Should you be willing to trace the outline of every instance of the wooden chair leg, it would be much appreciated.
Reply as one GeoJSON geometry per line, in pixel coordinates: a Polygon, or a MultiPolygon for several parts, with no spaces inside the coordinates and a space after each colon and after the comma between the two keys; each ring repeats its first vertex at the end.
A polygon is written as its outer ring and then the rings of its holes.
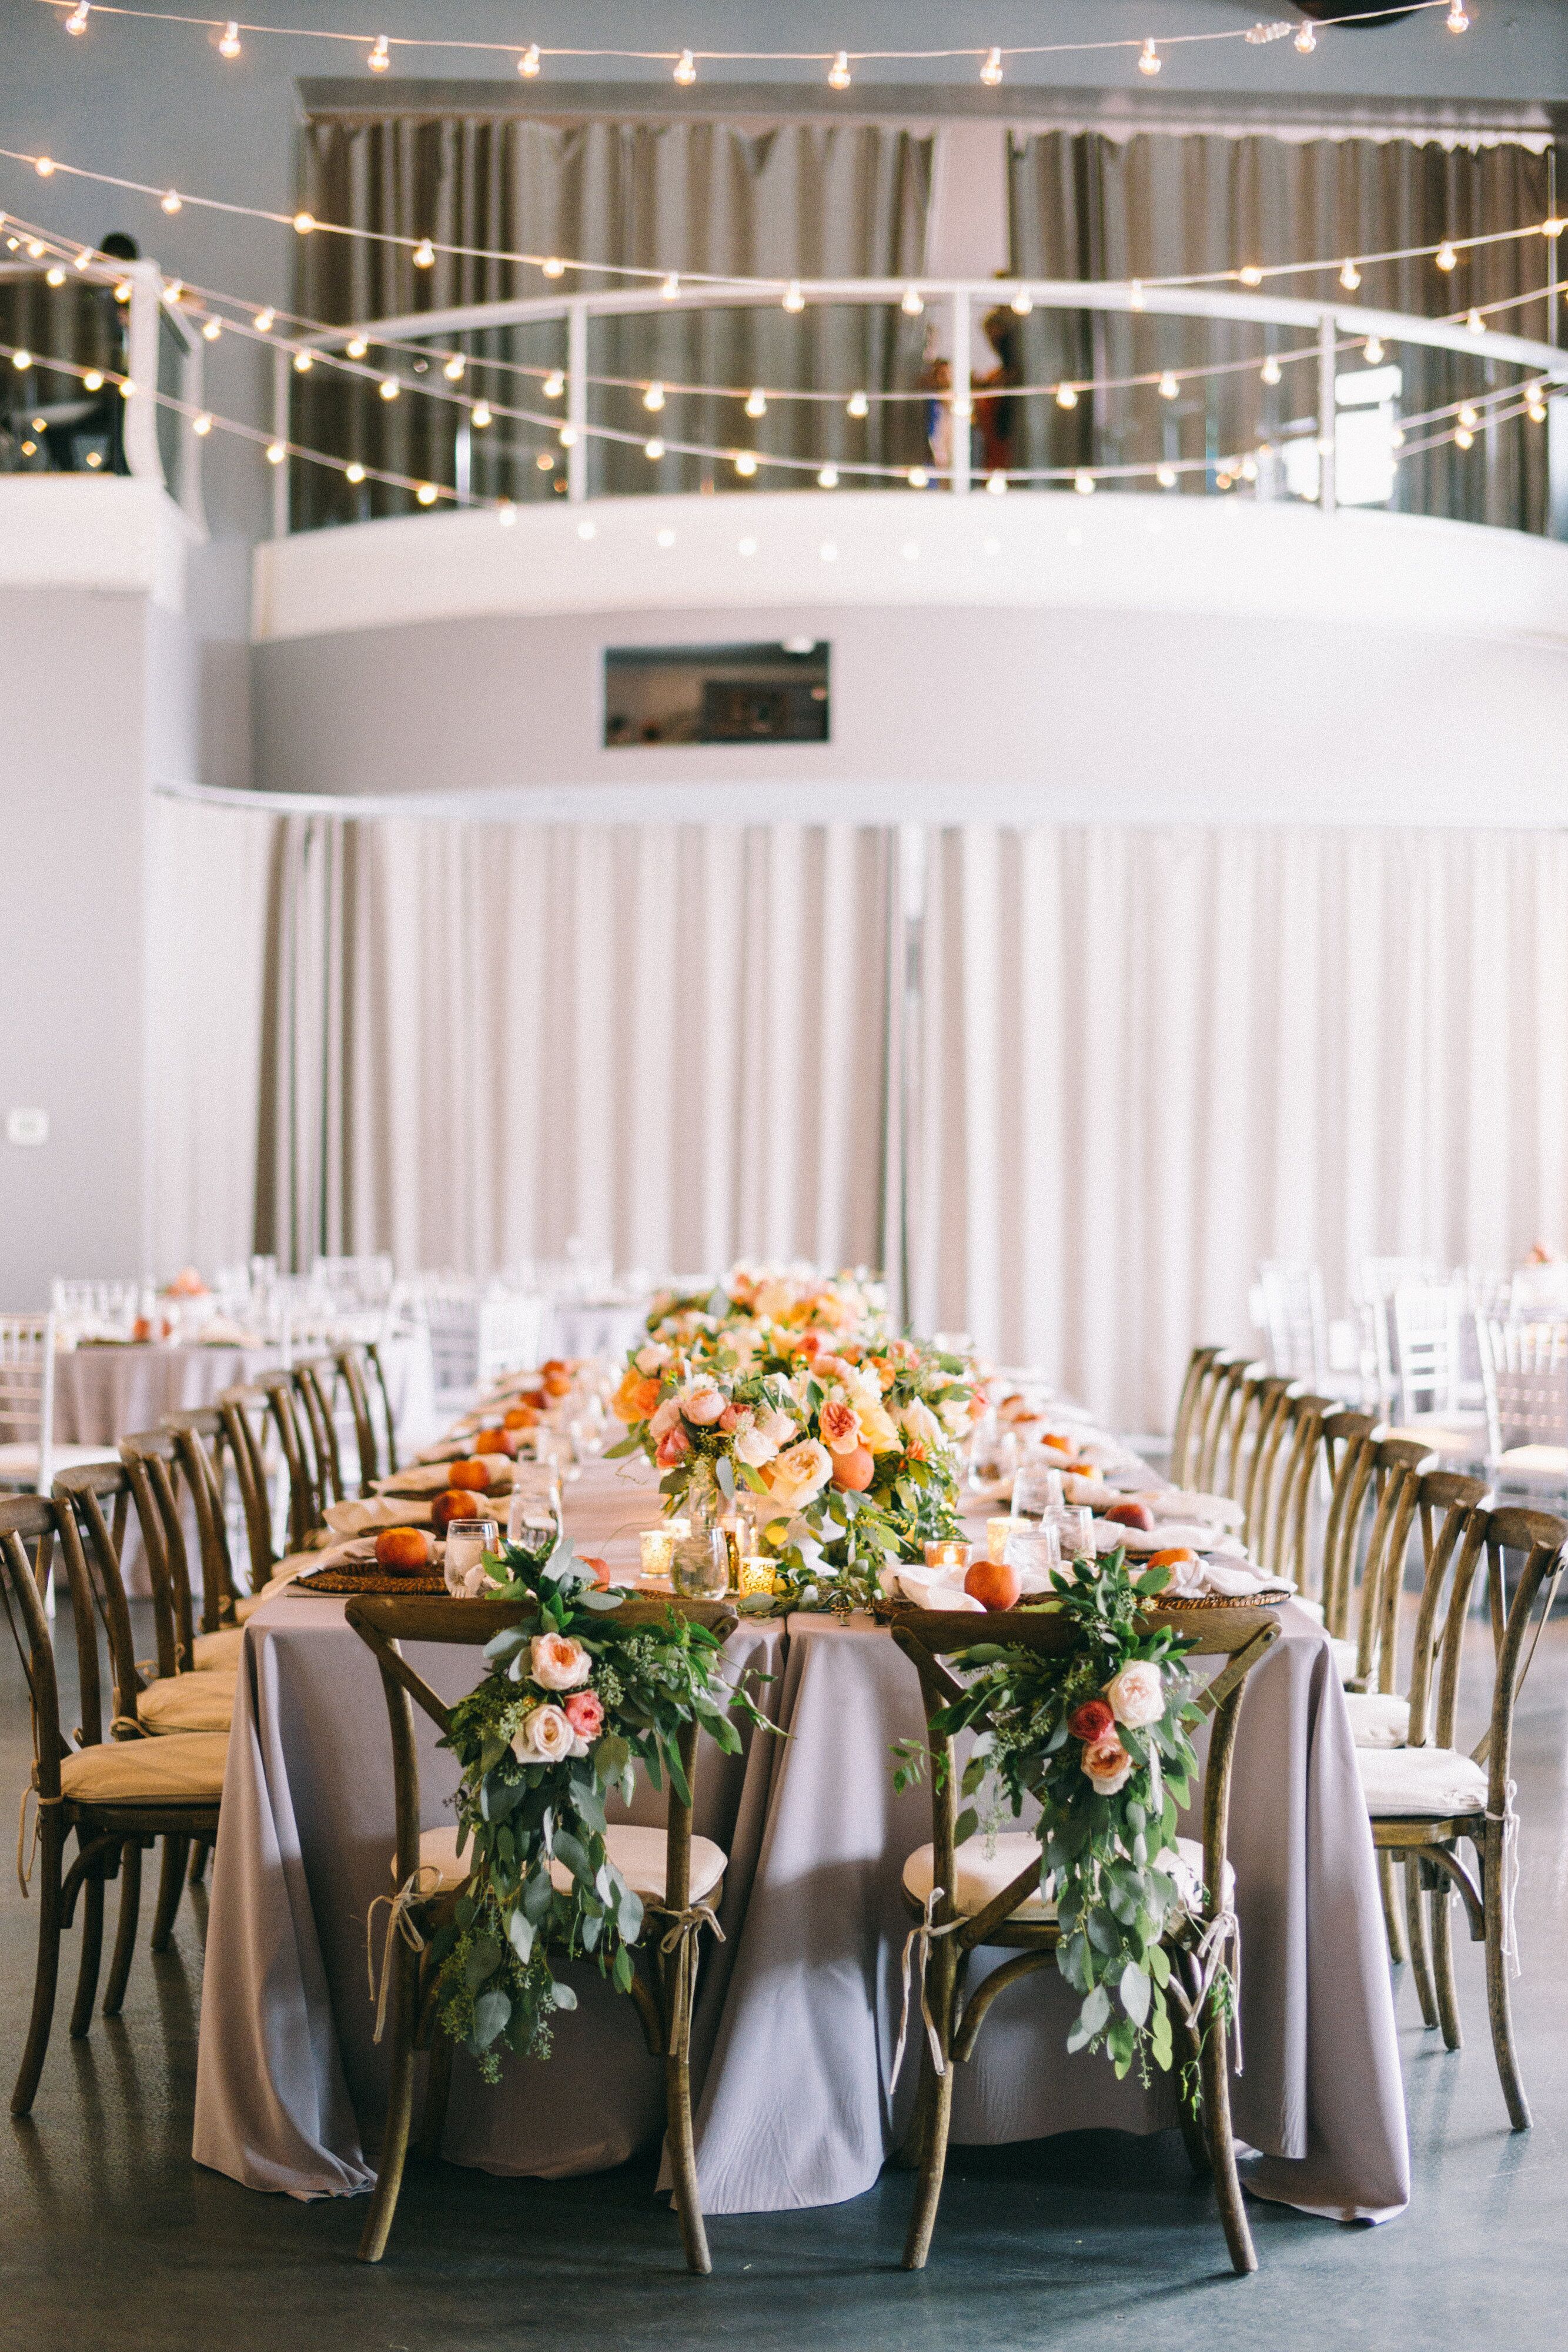
{"type": "Polygon", "coordinates": [[[1485,1943],[1489,2013],[1495,2057],[1511,2127],[1515,2132],[1531,2129],[1532,2119],[1518,2067],[1513,2032],[1507,1960],[1503,1951],[1503,1848],[1501,1825],[1490,1823],[1485,1859],[1485,1943]]]}
{"type": "Polygon", "coordinates": [[[1406,1957],[1403,1927],[1394,1889],[1392,1855],[1387,1851],[1380,1851],[1377,1857],[1379,1879],[1390,1958],[1394,1965],[1403,1965],[1406,1957]]]}
{"type": "Polygon", "coordinates": [[[211,1850],[205,1840],[193,1841],[187,1880],[188,1885],[194,1887],[202,1884],[204,1880],[211,1850]]]}
{"type": "Polygon", "coordinates": [[[39,1832],[37,1885],[39,1906],[39,1925],[33,2006],[22,2062],[11,2100],[12,2116],[23,2117],[31,2112],[47,2051],[57,1992],[60,1938],[63,1837],[59,1829],[57,1807],[46,1810],[39,1832]]]}
{"type": "Polygon", "coordinates": [[[379,2262],[384,2252],[400,2192],[412,2126],[416,2054],[413,2047],[416,1989],[413,1976],[418,1958],[399,1940],[393,1962],[396,1970],[391,2030],[392,2072],[385,2124],[378,2163],[377,2182],[358,2252],[361,2261],[379,2262]]]}
{"type": "Polygon", "coordinates": [[[180,1902],[190,1841],[185,1837],[167,1835],[162,1842],[162,1858],[151,1944],[152,1950],[156,1954],[167,1950],[180,1902]]]}
{"type": "Polygon", "coordinates": [[[84,2039],[89,2032],[101,1963],[106,1884],[100,1875],[88,1878],[82,1885],[81,1937],[78,1979],[69,2027],[71,2039],[84,2039]]]}
{"type": "Polygon", "coordinates": [[[1434,1973],[1439,2021],[1446,2048],[1452,2053],[1462,2047],[1462,2035],[1453,1969],[1452,1936],[1454,1896],[1446,1884],[1434,1892],[1430,1897],[1434,1973]]]}
{"type": "Polygon", "coordinates": [[[140,1907],[142,1850],[139,1842],[132,1838],[121,1848],[120,1896],[116,1936],[103,2002],[103,2013],[108,2017],[120,2014],[134,1953],[140,1907]]]}
{"type": "Polygon", "coordinates": [[[1199,2077],[1200,2045],[1197,2037],[1186,2019],[1176,2012],[1173,2002],[1171,2006],[1175,2037],[1184,2061],[1177,2081],[1179,2122],[1186,2155],[1195,2174],[1200,2179],[1208,2179],[1213,2171],[1204,2124],[1199,2077]],[[1181,2086],[1181,2075],[1189,2072],[1195,2096],[1189,2100],[1181,2086]]]}
{"type": "Polygon", "coordinates": [[[1218,2202],[1233,2267],[1239,2275],[1257,2272],[1258,2261],[1247,2218],[1237,2168],[1229,2101],[1228,2045],[1222,2021],[1211,2013],[1204,2039],[1200,2065],[1206,2127],[1218,2202]]]}
{"type": "Polygon", "coordinates": [[[1424,2026],[1432,2030],[1439,2021],[1427,1948],[1427,1925],[1418,1862],[1410,1857],[1404,1864],[1406,1933],[1414,1979],[1424,2026]]]}
{"type": "Polygon", "coordinates": [[[426,2067],[424,2098],[416,2153],[433,2162],[440,2157],[449,2102],[454,2051],[453,2040],[437,2019],[426,2067]]]}
{"type": "Polygon", "coordinates": [[[949,2058],[940,2077],[933,2074],[933,2094],[923,2150],[916,2195],[903,2261],[904,2269],[923,2269],[927,2257],[943,2183],[950,2125],[955,2066],[949,2058]]]}
{"type": "Polygon", "coordinates": [[[690,2065],[691,2032],[696,1986],[696,1952],[695,1939],[681,1945],[674,1968],[664,1979],[669,2021],[666,2063],[666,2129],[674,2197],[688,2267],[696,2275],[709,2275],[712,2267],[697,2179],[691,2101],[690,2065]]]}

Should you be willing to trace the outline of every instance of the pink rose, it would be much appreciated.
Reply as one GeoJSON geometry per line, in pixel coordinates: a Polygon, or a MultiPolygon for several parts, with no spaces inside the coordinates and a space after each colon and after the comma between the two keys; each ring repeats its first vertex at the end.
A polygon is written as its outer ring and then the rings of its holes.
{"type": "Polygon", "coordinates": [[[727,1400],[716,1386],[697,1386],[682,1392],[679,1402],[685,1419],[696,1427],[709,1427],[719,1422],[726,1408],[727,1400]]]}
{"type": "Polygon", "coordinates": [[[680,1405],[674,1396],[658,1404],[651,1418],[649,1424],[650,1432],[655,1442],[659,1441],[672,1429],[678,1425],[681,1418],[680,1405]]]}
{"type": "Polygon", "coordinates": [[[659,1439],[655,1452],[656,1465],[664,1469],[674,1468],[691,1450],[691,1441],[685,1430],[679,1427],[674,1427],[667,1430],[659,1439]]]}
{"type": "Polygon", "coordinates": [[[1111,1708],[1103,1698],[1093,1698],[1082,1703],[1068,1718],[1068,1728],[1071,1735],[1087,1743],[1097,1742],[1113,1735],[1114,1719],[1111,1708]]]}
{"type": "Polygon", "coordinates": [[[751,1409],[731,1402],[727,1404],[719,1419],[718,1426],[727,1435],[743,1433],[752,1427],[754,1417],[751,1409]]]}
{"type": "Polygon", "coordinates": [[[852,1406],[841,1401],[829,1400],[821,1409],[819,1423],[822,1442],[835,1455],[853,1452],[861,1443],[862,1427],[859,1414],[852,1406]]]}
{"type": "Polygon", "coordinates": [[[588,1690],[576,1690],[564,1701],[563,1711],[578,1738],[587,1742],[597,1737],[603,1725],[604,1712],[602,1703],[596,1694],[588,1690]]]}
{"type": "Polygon", "coordinates": [[[1098,1795],[1108,1796],[1114,1794],[1125,1784],[1133,1770],[1133,1759],[1116,1738],[1108,1736],[1087,1744],[1082,1753],[1082,1766],[1098,1795]]]}
{"type": "Polygon", "coordinates": [[[1153,1662],[1136,1661],[1124,1667],[1106,1687],[1105,1697],[1117,1721],[1134,1728],[1145,1727],[1157,1722],[1166,1711],[1166,1695],[1160,1670],[1153,1662]]]}

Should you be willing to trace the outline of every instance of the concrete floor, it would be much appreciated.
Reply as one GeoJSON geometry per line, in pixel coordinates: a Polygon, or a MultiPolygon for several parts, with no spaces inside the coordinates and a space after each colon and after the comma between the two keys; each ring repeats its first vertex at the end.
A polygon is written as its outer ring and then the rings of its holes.
{"type": "MultiPolygon", "coordinates": [[[[387,2262],[373,2271],[353,2261],[363,2201],[297,2202],[250,2193],[190,2161],[204,1901],[186,1903],[172,1952],[153,1962],[142,1939],[123,2020],[96,2020],[89,2042],[67,2038],[74,1937],[36,2115],[0,2132],[0,2345],[7,2352],[217,2352],[265,2343],[270,2352],[486,2352],[535,2344],[559,2352],[745,2342],[750,2352],[1002,2352],[1061,2340],[1102,2352],[1127,2347],[1354,2347],[1538,2352],[1563,2345],[1568,2075],[1563,1952],[1568,1923],[1568,1621],[1543,1639],[1521,1713],[1518,1774],[1523,1822],[1521,2058],[1537,2119],[1531,2135],[1510,2135],[1490,2058],[1479,1950],[1458,1948],[1466,2049],[1452,2057],[1420,2029],[1409,1984],[1398,1989],[1415,2169],[1413,2203],[1404,2219],[1375,2230],[1338,2227],[1262,2204],[1251,2208],[1261,2270],[1250,2282],[1232,2279],[1210,2200],[1192,2180],[1178,2141],[1080,2135],[1009,2149],[954,2151],[930,2268],[913,2277],[897,2268],[912,2183],[894,2173],[855,2202],[818,2211],[710,2222],[716,2273],[701,2283],[685,2273],[673,2217],[653,2196],[653,2162],[569,2183],[505,2181],[444,2166],[411,2169],[387,2262]]],[[[13,2081],[30,1997],[36,1916],[8,1876],[0,1902],[0,2078],[13,2081]]],[[[7,1643],[0,1665],[0,1789],[19,1790],[27,1769],[25,1691],[7,1643]]]]}

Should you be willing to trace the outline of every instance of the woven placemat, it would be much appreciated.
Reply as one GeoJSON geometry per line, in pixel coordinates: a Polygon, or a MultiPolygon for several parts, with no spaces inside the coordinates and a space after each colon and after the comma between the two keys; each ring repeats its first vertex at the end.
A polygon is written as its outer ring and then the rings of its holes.
{"type": "Polygon", "coordinates": [[[1273,1587],[1248,1595],[1170,1596],[1163,1593],[1150,1597],[1148,1606],[1162,1612],[1209,1612],[1218,1610],[1280,1607],[1296,1596],[1292,1591],[1281,1587],[1273,1587]]]}
{"type": "Polygon", "coordinates": [[[361,1570],[340,1569],[322,1569],[302,1574],[285,1588],[286,1591],[324,1593],[331,1595],[404,1596],[412,1595],[449,1597],[444,1578],[427,1573],[402,1575],[374,1568],[361,1570]]]}

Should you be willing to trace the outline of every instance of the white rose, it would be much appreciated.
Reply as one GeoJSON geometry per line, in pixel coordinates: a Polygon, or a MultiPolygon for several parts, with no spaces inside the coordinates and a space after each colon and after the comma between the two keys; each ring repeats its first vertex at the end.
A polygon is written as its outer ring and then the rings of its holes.
{"type": "Polygon", "coordinates": [[[1106,1687],[1104,1696],[1117,1722],[1133,1728],[1145,1727],[1157,1722],[1166,1712],[1166,1695],[1160,1669],[1150,1661],[1134,1661],[1124,1668],[1106,1687]]]}
{"type": "Polygon", "coordinates": [[[512,1751],[518,1761],[525,1763],[561,1761],[572,1756],[577,1736],[562,1709],[548,1703],[535,1707],[525,1717],[511,1742],[512,1751]]]}
{"type": "Polygon", "coordinates": [[[734,1447],[735,1454],[745,1465],[759,1470],[774,1459],[779,1450],[778,1445],[757,1426],[747,1427],[736,1437],[734,1447]]]}
{"type": "Polygon", "coordinates": [[[832,1458],[826,1447],[815,1439],[805,1439],[783,1451],[774,1462],[769,1477],[769,1497],[782,1511],[795,1513],[824,1488],[832,1475],[832,1458]]]}
{"type": "Polygon", "coordinates": [[[530,1674],[533,1680],[543,1688],[565,1692],[586,1683],[591,1671],[591,1658],[582,1644],[573,1638],[556,1633],[535,1637],[531,1644],[530,1674]]]}
{"type": "Polygon", "coordinates": [[[761,1415],[757,1424],[758,1430],[776,1453],[791,1443],[798,1433],[798,1425],[793,1416],[776,1407],[761,1415]]]}
{"type": "Polygon", "coordinates": [[[638,1350],[634,1360],[636,1368],[643,1376],[653,1377],[670,1360],[671,1349],[662,1343],[650,1343],[638,1350]]]}
{"type": "Polygon", "coordinates": [[[925,1403],[916,1400],[900,1409],[895,1418],[909,1444],[921,1444],[928,1448],[940,1446],[943,1442],[943,1432],[935,1416],[925,1403]]]}
{"type": "Polygon", "coordinates": [[[942,1423],[948,1435],[955,1439],[962,1439],[969,1433],[971,1420],[967,1404],[961,1402],[950,1400],[940,1405],[939,1412],[942,1423]]]}

